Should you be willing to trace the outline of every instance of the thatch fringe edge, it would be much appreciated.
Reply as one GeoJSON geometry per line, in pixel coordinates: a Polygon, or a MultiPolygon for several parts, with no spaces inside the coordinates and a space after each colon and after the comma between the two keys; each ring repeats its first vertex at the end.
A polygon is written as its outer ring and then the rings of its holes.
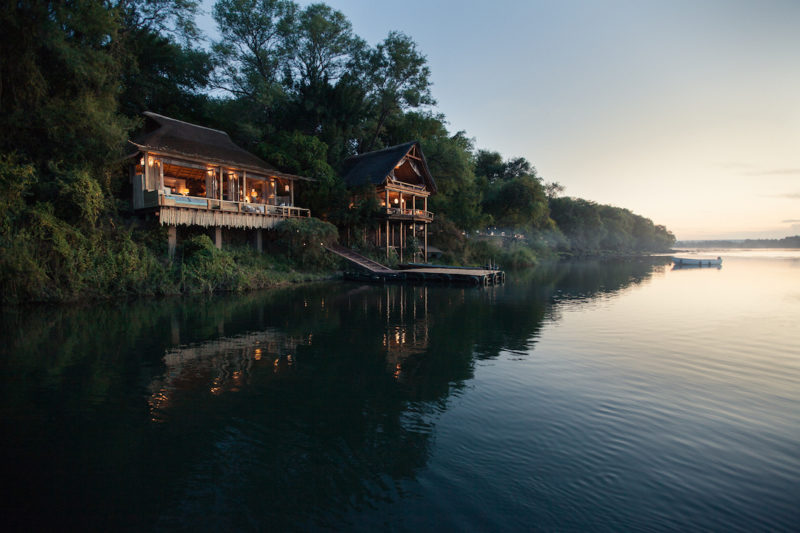
{"type": "Polygon", "coordinates": [[[183,225],[194,225],[206,227],[222,227],[252,229],[271,228],[286,217],[257,214],[234,213],[196,209],[188,209],[161,207],[159,214],[159,224],[172,226],[183,225]]]}

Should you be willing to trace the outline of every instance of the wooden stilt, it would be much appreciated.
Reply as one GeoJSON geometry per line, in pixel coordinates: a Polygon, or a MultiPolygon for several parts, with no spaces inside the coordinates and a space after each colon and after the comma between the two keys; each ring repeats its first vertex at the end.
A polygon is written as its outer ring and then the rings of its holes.
{"type": "Polygon", "coordinates": [[[428,258],[428,224],[424,224],[424,255],[423,262],[427,264],[428,258]]]}
{"type": "Polygon", "coordinates": [[[168,228],[168,254],[170,258],[174,258],[175,254],[177,242],[177,227],[171,224],[168,228]]]}

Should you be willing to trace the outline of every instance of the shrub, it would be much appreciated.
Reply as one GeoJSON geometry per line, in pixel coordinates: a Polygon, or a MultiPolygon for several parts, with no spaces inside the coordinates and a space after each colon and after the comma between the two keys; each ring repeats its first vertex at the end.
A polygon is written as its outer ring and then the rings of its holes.
{"type": "Polygon", "coordinates": [[[322,247],[336,243],[338,239],[338,231],[334,225],[315,218],[295,218],[285,220],[276,226],[274,233],[274,239],[270,246],[274,252],[286,254],[298,266],[304,269],[319,269],[333,266],[337,260],[322,247]]]}
{"type": "Polygon", "coordinates": [[[207,235],[196,235],[184,242],[181,248],[180,281],[182,290],[189,293],[237,290],[240,286],[240,272],[231,254],[218,249],[207,235]]]}

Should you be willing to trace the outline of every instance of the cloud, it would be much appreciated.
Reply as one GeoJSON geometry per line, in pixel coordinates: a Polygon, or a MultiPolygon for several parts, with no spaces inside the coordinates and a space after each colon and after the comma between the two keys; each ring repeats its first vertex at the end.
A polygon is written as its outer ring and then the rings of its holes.
{"type": "Polygon", "coordinates": [[[800,219],[789,219],[785,220],[782,220],[781,223],[793,224],[800,223],[800,219]]]}
{"type": "Polygon", "coordinates": [[[783,198],[796,199],[800,199],[800,192],[795,192],[793,193],[785,193],[774,195],[772,196],[774,197],[783,198]]]}
{"type": "Polygon", "coordinates": [[[779,168],[781,169],[758,170],[743,170],[739,171],[740,175],[751,176],[793,176],[795,175],[800,176],[800,168],[779,168]]]}
{"type": "Polygon", "coordinates": [[[800,176],[800,168],[796,167],[776,168],[766,168],[746,163],[736,162],[719,163],[720,168],[735,174],[743,176],[800,176]]]}

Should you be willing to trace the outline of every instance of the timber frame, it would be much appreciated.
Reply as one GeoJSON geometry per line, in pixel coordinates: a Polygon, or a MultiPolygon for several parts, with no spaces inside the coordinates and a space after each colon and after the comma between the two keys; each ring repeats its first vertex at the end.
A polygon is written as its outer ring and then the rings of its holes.
{"type": "MultiPolygon", "coordinates": [[[[428,246],[428,224],[433,221],[433,213],[428,210],[428,199],[437,189],[418,141],[407,143],[352,157],[344,162],[344,182],[351,188],[367,187],[368,195],[374,195],[380,207],[379,215],[381,220],[377,228],[368,237],[376,246],[385,248],[387,256],[394,249],[402,262],[405,258],[404,253],[411,238],[419,244],[423,262],[427,262],[428,246]]],[[[353,202],[363,199],[363,195],[353,194],[353,202]]],[[[416,260],[416,255],[410,259],[416,260]]]]}

